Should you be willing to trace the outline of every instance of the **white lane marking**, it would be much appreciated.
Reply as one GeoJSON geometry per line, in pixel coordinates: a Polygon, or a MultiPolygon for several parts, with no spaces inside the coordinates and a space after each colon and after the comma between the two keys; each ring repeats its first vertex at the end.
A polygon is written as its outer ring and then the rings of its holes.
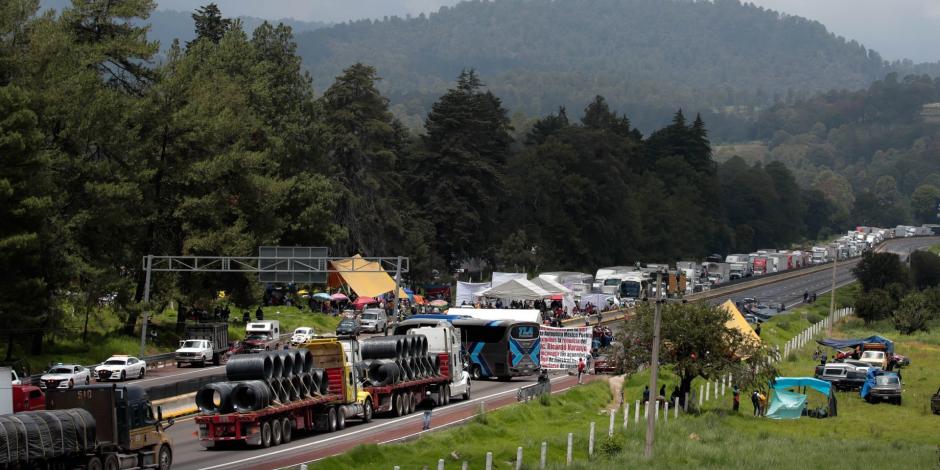
{"type": "MultiPolygon", "coordinates": [[[[252,461],[277,455],[285,452],[289,452],[304,448],[321,444],[338,439],[343,439],[354,435],[372,431],[384,427],[410,420],[416,421],[422,418],[421,414],[412,414],[412,415],[399,418],[390,421],[366,428],[354,430],[343,434],[337,435],[323,439],[273,451],[239,460],[224,463],[213,466],[200,468],[200,470],[211,470],[230,467],[252,461]]],[[[503,395],[517,392],[518,388],[526,385],[520,385],[520,387],[514,388],[482,397],[460,402],[456,407],[464,407],[476,402],[482,401],[503,395]]],[[[569,376],[565,375],[552,380],[560,380],[569,376]]]]}

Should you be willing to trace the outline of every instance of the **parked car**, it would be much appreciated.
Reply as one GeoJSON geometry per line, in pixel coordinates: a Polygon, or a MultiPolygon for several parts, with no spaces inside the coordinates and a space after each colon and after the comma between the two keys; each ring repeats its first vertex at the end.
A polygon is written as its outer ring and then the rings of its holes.
{"type": "Polygon", "coordinates": [[[28,385],[12,385],[13,411],[15,413],[26,411],[45,410],[45,396],[39,387],[28,385]]]}
{"type": "Polygon", "coordinates": [[[345,318],[341,320],[335,332],[337,336],[358,336],[361,332],[361,324],[359,320],[354,318],[345,318]]]}
{"type": "Polygon", "coordinates": [[[313,327],[299,327],[294,330],[290,342],[293,345],[298,345],[306,342],[310,340],[314,337],[315,333],[313,327]]]}
{"type": "Polygon", "coordinates": [[[940,388],[938,388],[938,391],[932,396],[931,401],[931,409],[934,414],[940,414],[940,388]]]}
{"type": "Polygon", "coordinates": [[[891,373],[884,373],[875,377],[875,382],[865,399],[870,402],[883,401],[893,402],[897,405],[901,405],[902,399],[902,384],[900,378],[897,374],[891,373]]]}
{"type": "Polygon", "coordinates": [[[387,331],[388,326],[387,321],[387,316],[384,310],[372,308],[373,309],[365,309],[361,315],[360,321],[362,330],[378,333],[387,331]]]}
{"type": "Polygon", "coordinates": [[[144,378],[146,369],[146,362],[135,357],[124,355],[116,355],[111,357],[95,368],[95,372],[96,380],[100,382],[108,380],[126,380],[129,378],[136,378],[140,379],[144,378]]]}
{"type": "Polygon", "coordinates": [[[91,374],[89,370],[81,365],[73,364],[56,364],[40,377],[40,388],[44,390],[59,389],[70,389],[77,384],[89,384],[91,380],[91,374]]]}

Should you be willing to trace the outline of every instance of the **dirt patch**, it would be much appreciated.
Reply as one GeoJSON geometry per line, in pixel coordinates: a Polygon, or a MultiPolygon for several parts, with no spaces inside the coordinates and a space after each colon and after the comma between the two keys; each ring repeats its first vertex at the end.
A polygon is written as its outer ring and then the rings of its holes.
{"type": "Polygon", "coordinates": [[[620,401],[621,391],[625,379],[624,375],[609,377],[608,381],[613,398],[612,402],[607,405],[607,409],[617,409],[620,405],[620,401]]]}

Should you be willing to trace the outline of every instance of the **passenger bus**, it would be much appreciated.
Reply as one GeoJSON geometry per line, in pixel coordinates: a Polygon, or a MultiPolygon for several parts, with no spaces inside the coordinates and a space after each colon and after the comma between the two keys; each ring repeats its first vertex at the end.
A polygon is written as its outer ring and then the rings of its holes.
{"type": "Polygon", "coordinates": [[[398,323],[395,329],[395,334],[407,334],[408,330],[423,326],[434,326],[444,320],[460,330],[462,343],[463,355],[473,379],[494,378],[505,381],[517,376],[528,376],[537,374],[540,369],[540,356],[541,346],[539,335],[540,324],[535,322],[512,320],[485,320],[471,318],[465,315],[417,315],[398,323]]]}

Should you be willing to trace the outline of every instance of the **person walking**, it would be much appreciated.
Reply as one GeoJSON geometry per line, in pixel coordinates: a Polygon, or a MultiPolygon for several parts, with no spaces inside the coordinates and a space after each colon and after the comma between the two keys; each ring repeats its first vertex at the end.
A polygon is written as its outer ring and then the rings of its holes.
{"type": "Polygon", "coordinates": [[[582,375],[584,372],[586,365],[583,358],[579,358],[577,369],[578,384],[582,384],[582,375]]]}
{"type": "Polygon", "coordinates": [[[740,390],[737,385],[734,385],[732,390],[733,394],[733,405],[732,409],[736,414],[739,410],[740,404],[740,390]]]}
{"type": "Polygon", "coordinates": [[[760,402],[758,390],[754,390],[751,395],[751,399],[753,407],[753,416],[760,416],[760,402]]]}
{"type": "Polygon", "coordinates": [[[758,393],[759,403],[759,416],[765,416],[766,412],[767,402],[767,397],[764,393],[759,391],[758,393]]]}
{"type": "Polygon", "coordinates": [[[650,392],[649,387],[650,386],[646,385],[643,392],[642,397],[642,402],[644,403],[648,402],[650,397],[650,392]]]}
{"type": "Polygon", "coordinates": [[[426,408],[423,414],[423,426],[422,430],[428,430],[430,429],[432,413],[432,409],[430,408],[426,408]]]}

